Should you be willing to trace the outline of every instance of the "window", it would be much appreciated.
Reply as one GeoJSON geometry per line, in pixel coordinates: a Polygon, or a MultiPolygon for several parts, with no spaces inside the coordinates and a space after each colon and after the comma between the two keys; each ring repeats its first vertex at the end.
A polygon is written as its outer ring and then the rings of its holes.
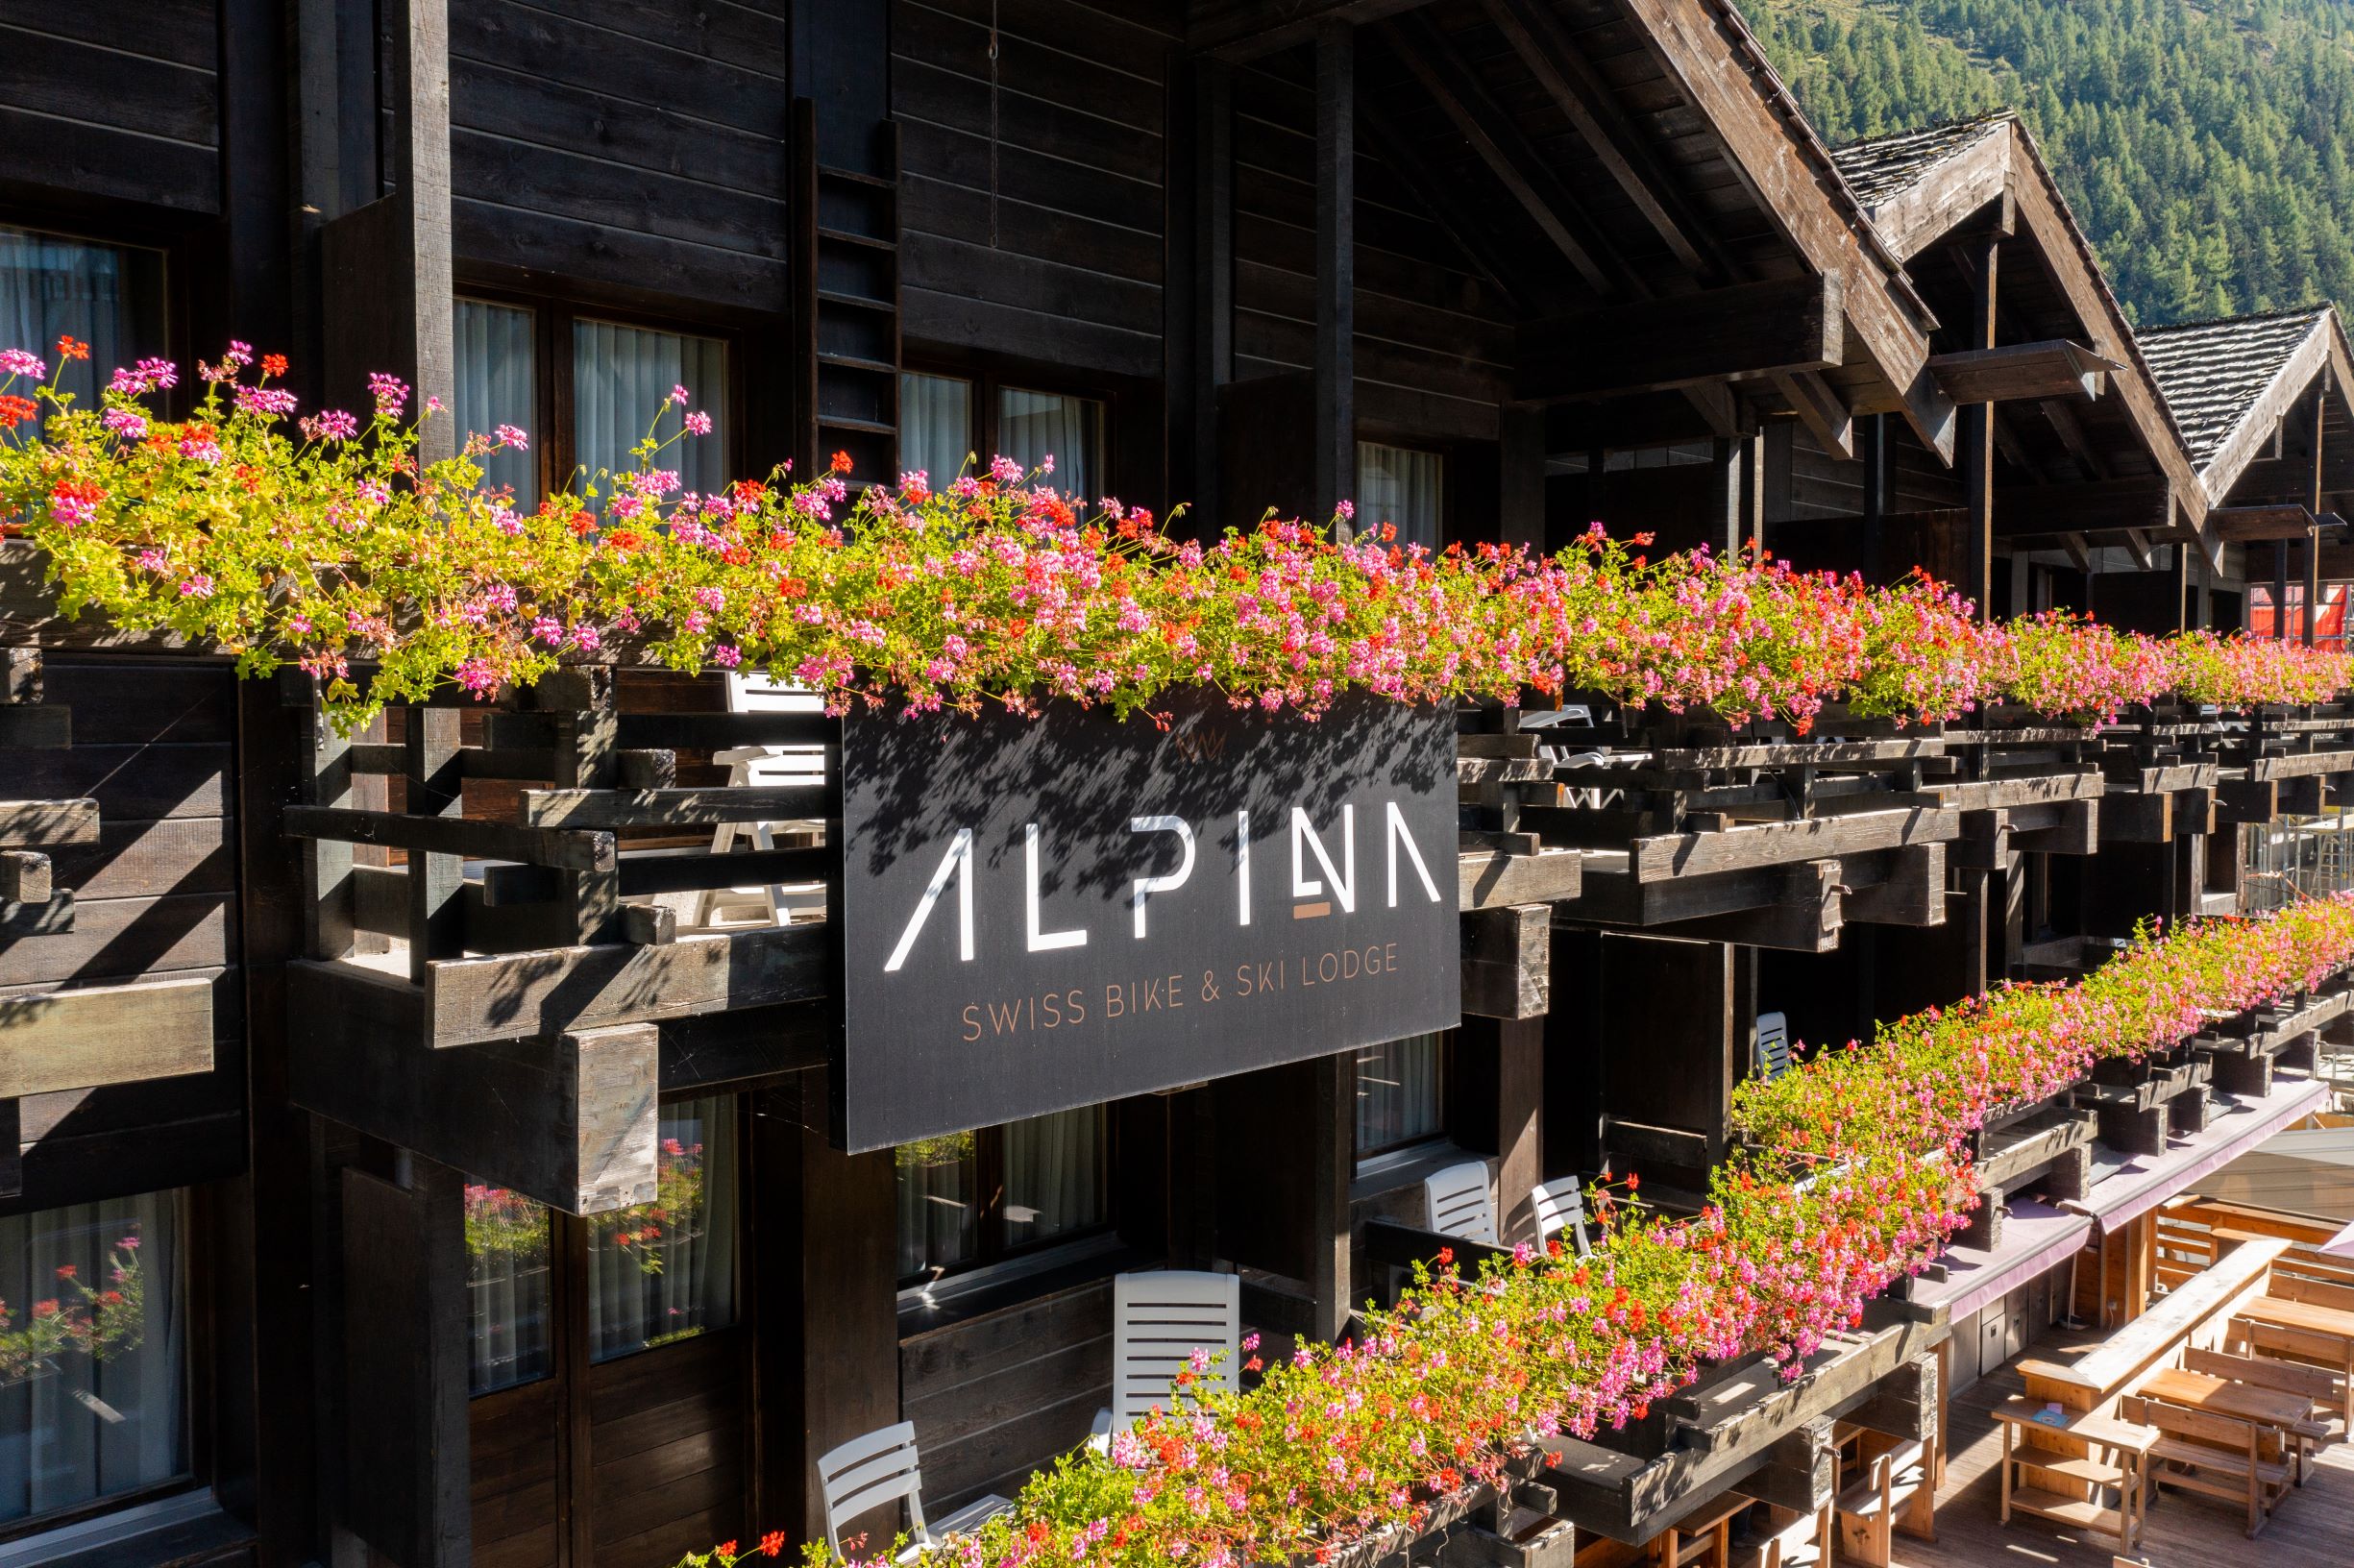
{"type": "MultiPolygon", "coordinates": [[[[2346,646],[2348,583],[2322,583],[2316,622],[2316,646],[2337,651],[2346,646]]],[[[2259,582],[2249,585],[2249,636],[2256,640],[2275,640],[2280,634],[2275,621],[2272,583],[2259,582]]],[[[2291,581],[2287,593],[2287,641],[2299,642],[2303,638],[2304,587],[2301,581],[2291,581]]]]}
{"type": "Polygon", "coordinates": [[[508,1189],[470,1183],[465,1193],[470,1303],[470,1392],[483,1394],[550,1376],[558,1364],[556,1302],[585,1296],[589,1360],[610,1360],[735,1324],[737,1305],[738,1176],[736,1101],[723,1094],[664,1105],[659,1112],[656,1197],[646,1205],[580,1218],[561,1214],[508,1189]]]}
{"type": "Polygon", "coordinates": [[[910,372],[902,376],[900,447],[900,466],[903,472],[922,472],[934,487],[944,487],[966,469],[975,450],[972,427],[972,386],[969,380],[910,372]]]}
{"type": "MultiPolygon", "coordinates": [[[[454,316],[456,376],[453,413],[460,441],[469,431],[489,434],[503,425],[513,425],[537,436],[541,431],[534,405],[536,383],[535,324],[531,310],[469,299],[458,300],[454,316]]],[[[538,503],[537,464],[529,452],[498,451],[480,458],[487,486],[511,488],[520,507],[528,508],[538,503]]]]}
{"type": "Polygon", "coordinates": [[[184,1258],[185,1194],[173,1191],[72,1206],[0,1219],[0,1523],[31,1519],[157,1486],[190,1474],[186,1419],[187,1319],[184,1258]]]}
{"type": "Polygon", "coordinates": [[[592,1360],[609,1360],[730,1325],[735,1321],[735,1118],[732,1099],[721,1095],[661,1108],[656,1196],[652,1203],[588,1218],[589,1313],[592,1360]]]}
{"type": "Polygon", "coordinates": [[[163,260],[160,252],[99,244],[19,229],[0,228],[0,346],[29,349],[58,368],[54,343],[67,333],[91,345],[88,360],[65,362],[58,383],[85,407],[91,406],[114,367],[133,365],[139,357],[164,355],[162,309],[163,260]]]}
{"type": "Polygon", "coordinates": [[[456,302],[454,418],[459,433],[489,433],[504,423],[527,429],[532,438],[531,451],[493,453],[482,464],[487,484],[512,486],[520,503],[537,504],[543,471],[559,489],[568,477],[584,485],[599,472],[625,473],[637,466],[631,451],[645,438],[664,399],[682,385],[690,394],[686,410],[712,415],[714,430],[707,436],[680,435],[682,412],[674,406],[654,433],[665,443],[653,466],[677,473],[684,490],[710,493],[730,480],[727,345],[720,339],[573,315],[559,306],[533,307],[462,297],[456,302]],[[573,410],[568,429],[558,429],[547,401],[573,410]]]}
{"type": "Polygon", "coordinates": [[[1051,457],[1055,469],[1047,483],[1093,502],[1108,488],[1106,448],[1107,404],[1099,399],[943,375],[910,372],[901,377],[900,465],[903,471],[923,471],[935,487],[944,485],[967,468],[969,456],[983,464],[994,454],[1010,457],[1029,471],[1041,470],[1051,457]]]}
{"type": "MultiPolygon", "coordinates": [[[[658,404],[678,385],[690,392],[689,409],[721,414],[724,388],[724,345],[716,339],[651,331],[584,318],[574,323],[575,463],[593,476],[601,469],[622,474],[634,466],[630,451],[645,437],[658,404]]],[[[710,438],[686,438],[664,449],[655,466],[678,471],[685,490],[707,493],[723,489],[729,478],[722,422],[710,438]]]]}
{"type": "Polygon", "coordinates": [[[905,1282],[933,1278],[1098,1228],[1109,1222],[1105,1109],[1094,1106],[899,1146],[896,1152],[899,1273],[905,1282]]]}
{"type": "Polygon", "coordinates": [[[1438,1136],[1444,1129],[1442,1036],[1424,1034],[1367,1047],[1356,1059],[1356,1149],[1360,1159],[1438,1136]]]}
{"type": "Polygon", "coordinates": [[[1398,544],[1420,544],[1434,551],[1440,546],[1443,530],[1444,461],[1443,454],[1360,441],[1356,488],[1357,523],[1360,528],[1377,528],[1382,522],[1394,524],[1398,544]]]}

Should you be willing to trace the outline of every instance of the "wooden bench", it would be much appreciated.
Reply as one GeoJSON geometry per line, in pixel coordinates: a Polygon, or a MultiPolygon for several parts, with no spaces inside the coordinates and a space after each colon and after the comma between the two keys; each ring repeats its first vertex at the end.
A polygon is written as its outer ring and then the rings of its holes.
{"type": "Polygon", "coordinates": [[[2303,1483],[2307,1453],[2332,1440],[2333,1429],[2325,1413],[2334,1408],[2339,1398],[2338,1379],[2326,1369],[2253,1356],[2192,1348],[2185,1350],[2184,1369],[2305,1399],[2309,1407],[2308,1416],[2289,1429],[2298,1440],[2298,1484],[2303,1483]]]}
{"type": "Polygon", "coordinates": [[[1800,1512],[1776,1507],[1772,1511],[1777,1519],[1787,1519],[1761,1541],[1751,1542],[1735,1555],[1736,1568],[1827,1568],[1828,1541],[1831,1535],[1827,1510],[1800,1512]]]}
{"type": "Polygon", "coordinates": [[[1934,1495],[1928,1480],[1926,1448],[1923,1441],[1916,1439],[1900,1442],[1867,1460],[1867,1474],[1840,1493],[1835,1504],[1841,1550],[1849,1558],[1885,1568],[1892,1562],[1896,1531],[1925,1540],[1934,1540],[1934,1495]]]}
{"type": "Polygon", "coordinates": [[[2120,1416],[2126,1421],[2158,1429],[2162,1435],[2149,1451],[2159,1467],[2151,1473],[2150,1481],[2232,1501],[2245,1501],[2248,1524],[2245,1532],[2251,1539],[2259,1534],[2290,1483],[2290,1465],[2262,1458],[2267,1430],[2256,1423],[2184,1409],[2152,1400],[2128,1397],[2120,1402],[2120,1416]]]}

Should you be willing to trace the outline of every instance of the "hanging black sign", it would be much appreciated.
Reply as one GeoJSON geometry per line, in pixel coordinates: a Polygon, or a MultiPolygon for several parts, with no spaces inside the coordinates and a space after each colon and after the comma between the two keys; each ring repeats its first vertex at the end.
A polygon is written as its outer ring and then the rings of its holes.
{"type": "Polygon", "coordinates": [[[1355,696],[1315,723],[1246,713],[1207,696],[1174,703],[1168,728],[1058,703],[1042,719],[850,717],[844,735],[846,1027],[834,1082],[837,1141],[854,1152],[1128,1096],[1455,1026],[1460,1020],[1454,724],[1451,713],[1355,696]]]}

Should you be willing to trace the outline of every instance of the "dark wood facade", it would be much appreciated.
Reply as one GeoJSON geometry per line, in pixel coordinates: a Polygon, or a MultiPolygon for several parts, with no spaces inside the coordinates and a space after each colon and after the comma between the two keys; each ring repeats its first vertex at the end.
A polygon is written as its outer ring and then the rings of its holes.
{"type": "MultiPolygon", "coordinates": [[[[1248,1319],[1274,1336],[1339,1334],[1422,1221],[1421,1176],[1464,1158],[1491,1162],[1506,1229],[1525,1235],[1536,1180],[1639,1164],[1670,1203],[1703,1189],[1766,1013],[1817,1041],[2029,971],[2039,948],[2214,905],[2218,762],[2106,749],[2101,738],[1953,743],[1933,768],[1828,768],[1831,805],[1738,812],[1820,764],[1787,736],[1604,823],[1511,720],[1467,717],[1461,772],[1464,1020],[1438,1054],[1432,1122],[1406,1147],[1359,1158],[1359,1066],[1341,1055],[1106,1106],[1104,1213],[1084,1237],[921,1289],[901,1278],[894,1159],[828,1142],[829,939],[821,924],[727,936],[737,978],[667,1011],[579,1008],[564,988],[672,961],[625,939],[619,870],[508,838],[519,787],[616,787],[627,753],[668,751],[675,787],[723,784],[718,682],[570,671],[517,712],[416,706],[350,745],[326,731],[302,683],[245,683],[200,650],[120,645],[46,614],[28,556],[0,556],[0,643],[41,647],[42,701],[71,713],[70,747],[0,751],[0,798],[93,802],[91,833],[48,851],[71,927],[0,936],[0,996],[205,981],[208,1066],[14,1098],[22,1171],[0,1220],[162,1189],[187,1191],[186,1462],[154,1487],[67,1510],[75,1521],[159,1497],[177,1512],[63,1561],[653,1566],[719,1538],[821,1534],[815,1457],[894,1419],[915,1423],[933,1513],[1019,1481],[1083,1438],[1108,1392],[1110,1278],[1138,1265],[1240,1269],[1248,1319]],[[737,1245],[727,1323],[604,1360],[590,1342],[589,1257],[618,1177],[582,1128],[725,1095],[737,1245]],[[546,1372],[468,1399],[467,1182],[548,1205],[546,1372]],[[469,756],[544,756],[531,781],[469,776],[469,756]],[[503,907],[462,854],[522,864],[503,907]],[[1692,868],[1652,877],[1634,861],[1682,847],[1692,868]]],[[[1431,0],[1430,4],[916,0],[752,4],[29,0],[0,18],[0,227],[145,249],[162,279],[136,352],[190,357],[233,335],[292,350],[307,393],[347,401],[376,367],[454,398],[454,298],[528,312],[545,484],[575,455],[570,334],[587,321],[718,340],[729,467],[749,474],[847,449],[862,475],[892,472],[906,426],[901,371],[1093,399],[1107,490],[1210,530],[1353,495],[1361,440],[1440,458],[1443,537],[1562,543],[1589,523],[1897,577],[1921,563],[2015,610],[2086,601],[2082,571],[2113,545],[2135,565],[2093,577],[2090,607],[2158,627],[2216,539],[2205,483],[2023,132],[1867,197],[1813,135],[1721,0],[1431,0]],[[2099,485],[2113,523],[2056,543],[2048,518],[2099,485]],[[2053,343],[2090,355],[2103,397],[2053,383],[2053,343]]],[[[1862,1404],[1936,1335],[1910,1318],[1842,1360],[1825,1407],[1862,1404]]],[[[1685,1494],[1632,1515],[1592,1502],[1580,1523],[1640,1540],[1685,1494]]],[[[1729,1486],[1775,1456],[1732,1445],[1688,1495],[1729,1486]]]]}

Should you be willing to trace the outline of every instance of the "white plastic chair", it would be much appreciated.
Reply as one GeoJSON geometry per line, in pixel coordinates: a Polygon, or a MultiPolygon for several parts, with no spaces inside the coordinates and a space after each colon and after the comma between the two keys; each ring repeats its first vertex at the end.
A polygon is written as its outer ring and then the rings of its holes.
{"type": "Polygon", "coordinates": [[[1756,1052],[1759,1076],[1769,1082],[1791,1070],[1792,1059],[1786,1016],[1779,1011],[1758,1015],[1756,1022],[1756,1052]]]}
{"type": "Polygon", "coordinates": [[[1574,1230],[1577,1254],[1585,1258],[1591,1251],[1583,1204],[1582,1184],[1574,1177],[1550,1184],[1540,1184],[1532,1188],[1531,1199],[1537,1225],[1540,1248],[1557,1235],[1574,1230]]]}
{"type": "MultiPolygon", "coordinates": [[[[699,925],[764,913],[771,924],[784,922],[795,913],[822,911],[824,887],[821,882],[774,884],[704,890],[697,897],[691,922],[699,925]]],[[[715,763],[728,766],[730,786],[767,786],[821,781],[824,774],[824,748],[821,746],[758,745],[728,748],[713,754],[715,763]]],[[[821,713],[824,703],[819,695],[758,675],[728,674],[729,711],[741,713],[821,713]]],[[[710,848],[713,854],[733,852],[740,839],[748,836],[755,850],[772,849],[776,833],[821,831],[822,821],[808,820],[717,824],[710,848]]]]}
{"type": "Polygon", "coordinates": [[[1240,1277],[1234,1274],[1166,1270],[1119,1274],[1114,1280],[1114,1304],[1112,1406],[1097,1414],[1090,1446],[1106,1448],[1113,1434],[1125,1432],[1156,1407],[1168,1410],[1212,1392],[1238,1388],[1240,1332],[1240,1277]],[[1212,1364],[1185,1391],[1174,1389],[1174,1379],[1189,1368],[1195,1350],[1209,1351],[1212,1364]]]}
{"type": "Polygon", "coordinates": [[[1501,1244],[1485,1162],[1473,1161],[1447,1167],[1426,1178],[1424,1185],[1430,1229],[1441,1234],[1492,1246],[1501,1244]]]}
{"type": "Polygon", "coordinates": [[[822,1456],[818,1462],[829,1544],[841,1556],[840,1526],[875,1507],[904,1499],[912,1545],[899,1556],[903,1561],[924,1547],[939,1545],[942,1536],[970,1531],[988,1519],[1014,1507],[1009,1500],[992,1494],[968,1505],[934,1526],[928,1525],[923,1514],[919,1453],[913,1423],[901,1422],[843,1444],[822,1456]]]}

